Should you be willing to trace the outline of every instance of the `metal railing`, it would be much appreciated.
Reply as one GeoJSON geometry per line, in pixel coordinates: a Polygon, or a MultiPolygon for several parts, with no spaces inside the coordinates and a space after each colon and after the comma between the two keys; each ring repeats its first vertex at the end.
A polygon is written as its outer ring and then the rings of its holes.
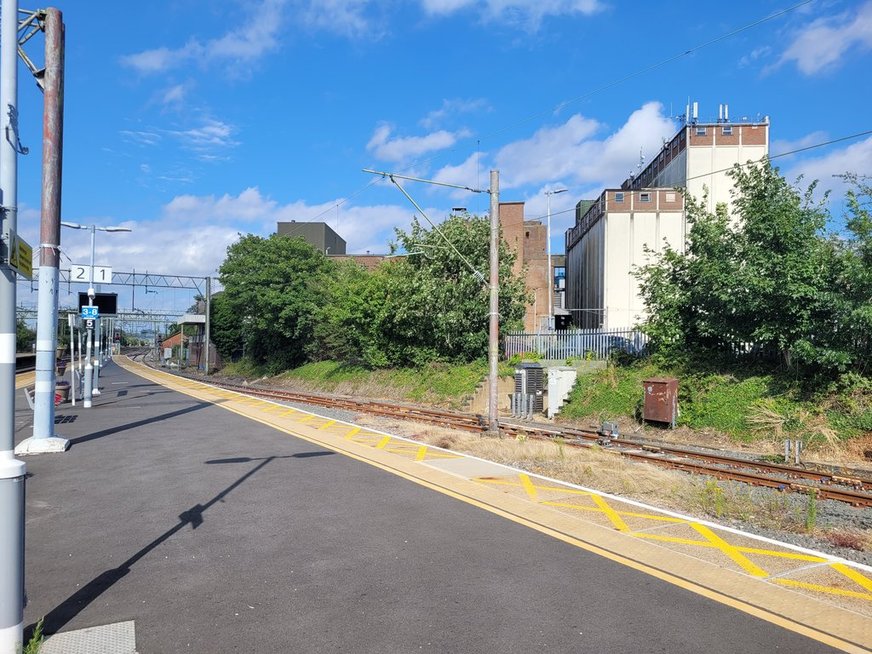
{"type": "Polygon", "coordinates": [[[507,334],[504,341],[504,356],[508,358],[526,353],[532,353],[547,360],[582,359],[603,360],[617,353],[626,353],[632,355],[641,355],[645,350],[649,339],[646,335],[636,329],[579,329],[562,331],[536,333],[512,332],[507,334]]]}

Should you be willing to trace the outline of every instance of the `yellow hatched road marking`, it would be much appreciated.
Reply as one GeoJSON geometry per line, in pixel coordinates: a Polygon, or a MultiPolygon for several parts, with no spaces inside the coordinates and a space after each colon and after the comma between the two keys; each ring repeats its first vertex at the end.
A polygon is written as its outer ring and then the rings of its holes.
{"type": "MultiPolygon", "coordinates": [[[[538,491],[554,491],[566,494],[586,495],[592,495],[591,491],[585,491],[576,489],[552,486],[534,485],[538,491]]],[[[521,487],[520,483],[507,479],[473,478],[473,481],[477,481],[483,483],[498,485],[504,485],[521,487]]]]}
{"type": "Polygon", "coordinates": [[[350,439],[362,429],[359,427],[354,427],[346,433],[344,437],[344,438],[349,439],[350,439]]]}
{"type": "Polygon", "coordinates": [[[754,576],[764,578],[769,576],[769,574],[752,562],[733,546],[716,534],[706,526],[696,523],[690,523],[693,528],[716,546],[736,563],[750,574],[754,576]]]}
{"type": "Polygon", "coordinates": [[[780,585],[799,588],[837,595],[868,600],[872,600],[872,594],[815,584],[788,579],[783,579],[780,578],[771,580],[780,585]]]}
{"type": "Polygon", "coordinates": [[[375,449],[383,449],[389,444],[391,440],[391,436],[384,436],[375,447],[377,448],[375,449]]]}
{"type": "Polygon", "coordinates": [[[281,414],[281,416],[286,416],[294,414],[298,412],[296,409],[289,409],[281,414]]]}
{"type": "Polygon", "coordinates": [[[319,430],[328,428],[329,427],[336,423],[336,420],[330,420],[317,428],[319,429],[319,430]]]}
{"type": "Polygon", "coordinates": [[[428,450],[427,446],[421,445],[423,446],[419,446],[415,459],[417,461],[423,461],[426,455],[428,450]]]}
{"type": "Polygon", "coordinates": [[[843,564],[835,563],[831,565],[831,567],[845,576],[849,578],[868,591],[872,591],[872,581],[863,575],[843,564]]]}
{"type": "MultiPolygon", "coordinates": [[[[653,515],[623,511],[615,511],[619,516],[634,517],[678,524],[684,524],[688,522],[687,520],[668,516],[653,515]]],[[[597,507],[589,507],[576,504],[548,501],[543,501],[542,504],[552,506],[566,508],[576,509],[584,511],[597,512],[602,512],[601,508],[597,507]]],[[[701,541],[692,541],[696,543],[701,541]]]]}
{"type": "Polygon", "coordinates": [[[522,485],[530,498],[534,501],[538,501],[538,494],[535,486],[532,482],[527,474],[518,475],[522,485]]]}
{"type": "Polygon", "coordinates": [[[279,411],[283,409],[283,407],[278,405],[270,404],[270,405],[264,408],[263,410],[267,412],[274,412],[279,411]]]}
{"type": "Polygon", "coordinates": [[[601,508],[603,513],[608,517],[617,530],[624,532],[630,532],[631,530],[617,512],[607,504],[605,500],[600,496],[591,494],[591,497],[596,504],[601,508]]]}
{"type": "Polygon", "coordinates": [[[316,416],[312,414],[308,414],[303,417],[298,419],[297,422],[303,423],[308,422],[316,418],[316,416]]]}

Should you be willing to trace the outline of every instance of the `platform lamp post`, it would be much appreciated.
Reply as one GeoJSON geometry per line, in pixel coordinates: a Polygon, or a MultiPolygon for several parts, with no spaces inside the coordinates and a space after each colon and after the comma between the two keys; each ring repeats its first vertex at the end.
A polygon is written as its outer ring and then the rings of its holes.
{"type": "MultiPolygon", "coordinates": [[[[93,287],[95,259],[95,237],[96,231],[113,232],[131,232],[130,228],[115,226],[104,227],[95,225],[88,226],[70,222],[62,221],[61,226],[73,229],[90,230],[91,246],[88,295],[89,307],[94,307],[95,291],[93,287]]],[[[93,387],[97,384],[94,373],[94,364],[92,360],[92,344],[94,333],[93,321],[89,320],[87,328],[85,374],[83,386],[83,407],[91,408],[93,395],[99,395],[99,389],[95,391],[93,387]]]]}
{"type": "Polygon", "coordinates": [[[552,301],[553,303],[554,281],[552,263],[551,228],[551,195],[565,192],[569,189],[564,189],[551,190],[545,191],[547,202],[547,265],[548,269],[547,273],[548,289],[548,325],[549,331],[554,331],[554,326],[553,310],[552,301]]]}

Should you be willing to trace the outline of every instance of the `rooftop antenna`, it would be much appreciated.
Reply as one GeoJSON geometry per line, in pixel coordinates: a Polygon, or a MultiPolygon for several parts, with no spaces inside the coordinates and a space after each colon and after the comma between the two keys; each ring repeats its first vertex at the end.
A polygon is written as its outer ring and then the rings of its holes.
{"type": "Polygon", "coordinates": [[[723,104],[719,104],[718,115],[718,122],[724,122],[724,109],[723,104]]]}
{"type": "Polygon", "coordinates": [[[692,117],[693,123],[699,122],[698,121],[698,115],[699,103],[696,101],[694,101],[692,107],[692,117]]]}
{"type": "Polygon", "coordinates": [[[637,167],[639,171],[641,171],[644,165],[645,157],[644,159],[643,149],[644,148],[640,147],[639,161],[637,167]]]}

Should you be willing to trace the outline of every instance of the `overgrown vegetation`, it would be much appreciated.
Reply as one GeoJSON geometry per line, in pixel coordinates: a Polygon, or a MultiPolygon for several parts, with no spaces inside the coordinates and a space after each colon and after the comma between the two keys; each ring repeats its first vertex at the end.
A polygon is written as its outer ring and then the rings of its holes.
{"type": "Polygon", "coordinates": [[[872,190],[866,178],[848,174],[847,214],[844,233],[832,234],[825,231],[829,216],[825,201],[815,201],[815,183],[802,190],[790,184],[769,164],[731,171],[735,186],[731,217],[723,204],[710,213],[705,201],[686,196],[690,228],[684,251],[667,247],[637,273],[649,317],[640,327],[650,336],[649,357],[641,361],[615,362],[604,371],[580,381],[562,415],[577,418],[619,419],[640,414],[642,380],[647,377],[674,376],[680,378],[679,425],[721,432],[739,440],[796,438],[808,445],[824,445],[872,430],[872,380],[867,375],[872,345],[872,218],[869,213],[872,190]]]}
{"type": "MultiPolygon", "coordinates": [[[[271,374],[316,361],[332,360],[363,368],[420,367],[436,361],[466,363],[483,357],[487,351],[488,289],[478,271],[488,270],[489,220],[480,217],[452,216],[440,225],[439,232],[425,229],[415,220],[409,232],[397,230],[394,248],[406,250],[406,256],[392,258],[370,272],[351,262],[334,262],[298,238],[274,235],[266,239],[248,234],[232,245],[219,273],[225,291],[212,302],[215,342],[224,358],[242,354],[255,365],[265,365],[271,374]]],[[[503,241],[500,254],[500,308],[502,329],[513,329],[522,318],[528,300],[523,278],[511,272],[515,257],[503,241]]]]}
{"type": "Polygon", "coordinates": [[[730,364],[694,359],[667,365],[652,358],[622,365],[612,362],[604,369],[580,378],[561,413],[562,419],[599,421],[641,417],[642,383],[645,379],[665,376],[679,378],[679,410],[678,425],[698,430],[720,432],[737,441],[766,440],[779,444],[783,438],[799,439],[808,447],[825,446],[872,430],[872,395],[865,381],[856,385],[832,384],[813,392],[791,373],[763,363],[730,364]]]}
{"type": "Polygon", "coordinates": [[[732,218],[722,204],[713,213],[706,210],[706,203],[686,196],[689,232],[684,252],[668,247],[637,272],[649,317],[642,327],[652,339],[651,348],[664,362],[675,363],[702,356],[722,359],[774,356],[782,371],[787,371],[815,390],[849,372],[865,376],[872,349],[872,219],[869,212],[872,189],[865,178],[844,176],[852,186],[847,195],[848,214],[845,233],[830,234],[825,231],[828,217],[825,201],[814,200],[815,182],[803,190],[791,185],[769,163],[754,168],[736,167],[730,174],[734,181],[732,218]]]}

